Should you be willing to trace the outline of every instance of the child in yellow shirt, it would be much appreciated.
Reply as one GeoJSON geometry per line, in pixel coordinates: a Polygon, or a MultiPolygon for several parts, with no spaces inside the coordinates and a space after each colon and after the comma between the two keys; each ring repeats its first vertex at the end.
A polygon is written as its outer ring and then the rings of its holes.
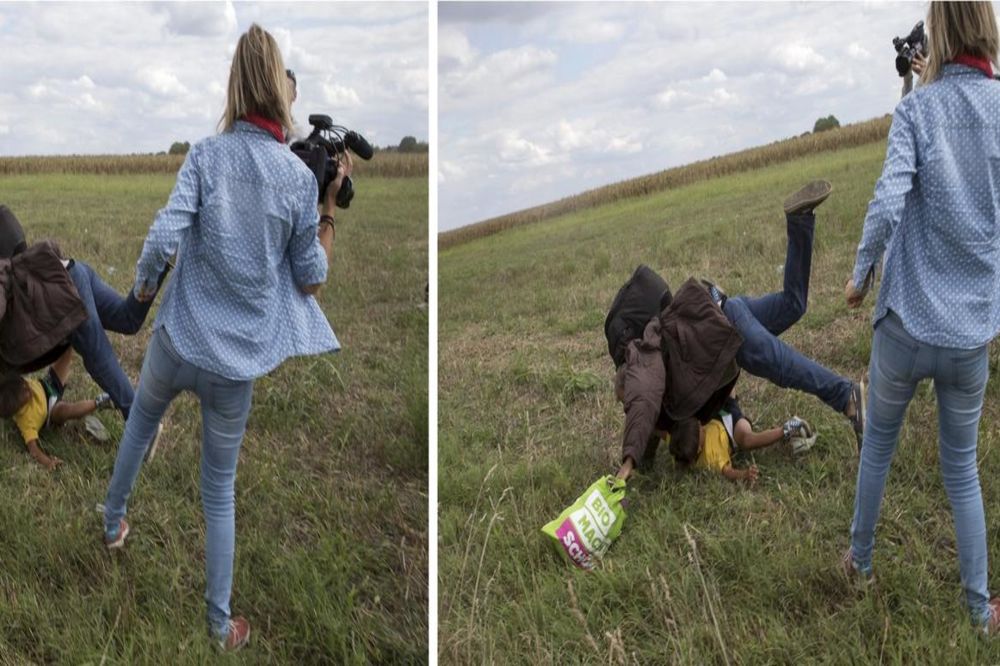
{"type": "Polygon", "coordinates": [[[62,402],[72,358],[72,350],[68,349],[50,368],[44,378],[26,378],[14,373],[0,377],[0,416],[13,419],[18,428],[33,459],[50,471],[62,462],[59,458],[46,454],[39,444],[39,432],[45,427],[51,425],[59,426],[68,421],[83,418],[100,408],[113,406],[107,393],[102,393],[94,399],[74,402],[62,402]]]}
{"type": "Polygon", "coordinates": [[[757,480],[759,472],[755,464],[745,469],[737,469],[732,464],[732,454],[737,450],[750,450],[767,447],[780,442],[792,442],[794,453],[802,453],[815,443],[816,436],[809,423],[797,417],[791,418],[781,426],[754,433],[751,422],[740,411],[738,402],[733,398],[728,398],[722,411],[702,426],[696,419],[688,419],[678,423],[670,433],[670,451],[678,461],[702,469],[717,471],[731,481],[746,481],[751,485],[757,480]]]}

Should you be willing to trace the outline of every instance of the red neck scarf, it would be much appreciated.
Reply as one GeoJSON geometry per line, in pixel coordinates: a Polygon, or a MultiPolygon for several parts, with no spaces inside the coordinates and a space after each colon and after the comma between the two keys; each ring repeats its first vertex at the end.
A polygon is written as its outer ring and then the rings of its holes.
{"type": "Polygon", "coordinates": [[[991,78],[993,77],[993,73],[991,63],[986,59],[964,54],[962,54],[955,57],[952,62],[975,68],[981,71],[987,76],[991,78]]]}
{"type": "Polygon", "coordinates": [[[267,131],[274,136],[275,139],[281,143],[284,143],[284,134],[281,125],[276,121],[268,119],[256,114],[248,114],[241,119],[267,131]]]}

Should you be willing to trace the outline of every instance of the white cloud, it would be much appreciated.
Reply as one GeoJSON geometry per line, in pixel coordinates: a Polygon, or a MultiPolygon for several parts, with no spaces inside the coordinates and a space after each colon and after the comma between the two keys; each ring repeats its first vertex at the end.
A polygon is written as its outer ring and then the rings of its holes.
{"type": "Polygon", "coordinates": [[[326,103],[337,109],[354,108],[359,107],[361,103],[360,97],[356,91],[350,88],[336,84],[324,83],[322,87],[326,103]]]}
{"type": "Polygon", "coordinates": [[[738,100],[738,96],[735,94],[728,91],[724,88],[715,88],[709,97],[709,101],[714,104],[722,105],[735,104],[738,100]]]}
{"type": "Polygon", "coordinates": [[[158,6],[163,8],[167,17],[166,26],[168,30],[178,35],[204,37],[209,36],[228,35],[235,32],[237,27],[236,11],[231,0],[223,3],[217,2],[168,2],[158,6]]]}
{"type": "Polygon", "coordinates": [[[852,42],[847,48],[847,52],[850,57],[860,60],[866,60],[871,57],[871,53],[865,48],[856,42],[852,42]]]}
{"type": "Polygon", "coordinates": [[[810,46],[801,42],[793,42],[791,43],[783,43],[773,48],[771,52],[772,58],[779,64],[788,70],[797,71],[804,71],[826,65],[826,60],[810,46]]]}
{"type": "Polygon", "coordinates": [[[551,161],[551,155],[548,149],[534,143],[512,132],[506,132],[500,138],[497,145],[497,154],[503,162],[531,166],[539,166],[547,164],[551,161]]]}
{"type": "Polygon", "coordinates": [[[718,83],[725,82],[727,78],[724,72],[717,68],[713,68],[709,74],[703,77],[703,81],[713,83],[718,83]]]}
{"type": "Polygon", "coordinates": [[[439,216],[444,229],[546,202],[593,187],[810,131],[816,118],[834,114],[845,124],[889,113],[899,98],[889,39],[900,32],[900,16],[925,10],[896,3],[857,4],[847,13],[842,3],[679,3],[461,3],[444,5],[440,42],[439,146],[440,166],[439,216]]]}
{"type": "Polygon", "coordinates": [[[668,89],[661,92],[655,96],[655,101],[658,106],[663,109],[668,109],[678,100],[679,94],[676,90],[668,89]]]}
{"type": "Polygon", "coordinates": [[[617,22],[594,20],[586,20],[586,16],[578,20],[572,20],[561,24],[554,34],[554,38],[578,44],[596,44],[618,40],[625,34],[625,25],[617,22]]]}
{"type": "Polygon", "coordinates": [[[477,51],[471,47],[469,40],[460,30],[453,26],[441,25],[438,32],[438,57],[444,67],[454,64],[467,65],[477,56],[477,51]]]}
{"type": "Polygon", "coordinates": [[[164,66],[145,66],[138,74],[139,82],[152,92],[163,97],[168,97],[187,94],[188,90],[180,81],[175,73],[164,66]]]}
{"type": "Polygon", "coordinates": [[[10,133],[10,129],[9,125],[5,124],[0,124],[0,135],[6,135],[10,133]]]}
{"type": "Polygon", "coordinates": [[[524,92],[542,86],[551,79],[552,69],[557,60],[556,53],[550,49],[541,49],[531,45],[502,50],[483,58],[475,58],[467,67],[448,74],[441,78],[442,84],[441,96],[451,99],[471,98],[480,99],[489,98],[497,94],[508,95],[512,92],[524,92]]]}
{"type": "Polygon", "coordinates": [[[427,24],[429,11],[426,3],[354,3],[348,6],[325,3],[1,3],[3,47],[0,51],[0,123],[10,128],[0,139],[0,155],[34,154],[151,152],[164,150],[175,140],[195,141],[214,133],[223,108],[232,54],[239,34],[254,20],[271,32],[283,46],[286,63],[298,73],[299,95],[292,114],[303,121],[310,113],[325,113],[385,144],[395,145],[405,134],[428,139],[427,24]]]}

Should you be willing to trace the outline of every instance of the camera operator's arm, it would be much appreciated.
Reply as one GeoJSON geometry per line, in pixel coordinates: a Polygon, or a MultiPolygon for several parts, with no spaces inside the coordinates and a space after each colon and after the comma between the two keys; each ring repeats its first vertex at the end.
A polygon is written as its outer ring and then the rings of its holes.
{"type": "Polygon", "coordinates": [[[913,79],[914,75],[920,76],[926,66],[926,60],[918,51],[913,57],[911,64],[911,68],[903,78],[903,87],[901,97],[904,97],[912,91],[913,87],[913,79]]]}
{"type": "Polygon", "coordinates": [[[874,197],[869,204],[861,241],[858,247],[853,275],[846,288],[848,305],[855,308],[862,302],[863,294],[860,290],[867,276],[884,252],[888,240],[901,220],[907,193],[912,189],[916,170],[916,149],[915,132],[905,101],[897,106],[889,133],[887,152],[882,174],[875,187],[874,197]]]}
{"type": "Polygon", "coordinates": [[[329,185],[320,208],[320,217],[317,231],[315,200],[316,202],[316,188],[311,188],[306,215],[311,221],[298,225],[290,244],[291,259],[294,278],[301,291],[307,295],[316,295],[325,281],[335,233],[333,221],[336,212],[335,199],[344,178],[350,175],[353,166],[349,156],[345,154],[339,167],[337,176],[329,185]]]}
{"type": "Polygon", "coordinates": [[[188,153],[178,174],[176,183],[165,207],[159,211],[146,237],[141,255],[137,263],[134,291],[137,300],[144,302],[152,299],[158,288],[159,278],[169,258],[176,253],[183,231],[192,225],[199,207],[200,197],[200,186],[197,157],[198,148],[196,144],[188,153]]]}

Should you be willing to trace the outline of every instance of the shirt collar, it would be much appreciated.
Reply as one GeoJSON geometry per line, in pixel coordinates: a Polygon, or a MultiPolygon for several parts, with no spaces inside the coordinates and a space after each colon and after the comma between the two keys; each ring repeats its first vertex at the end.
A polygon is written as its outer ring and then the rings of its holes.
{"type": "Polygon", "coordinates": [[[976,74],[981,75],[985,73],[984,71],[974,66],[963,63],[948,61],[944,65],[941,71],[941,77],[950,76],[976,74]]]}

